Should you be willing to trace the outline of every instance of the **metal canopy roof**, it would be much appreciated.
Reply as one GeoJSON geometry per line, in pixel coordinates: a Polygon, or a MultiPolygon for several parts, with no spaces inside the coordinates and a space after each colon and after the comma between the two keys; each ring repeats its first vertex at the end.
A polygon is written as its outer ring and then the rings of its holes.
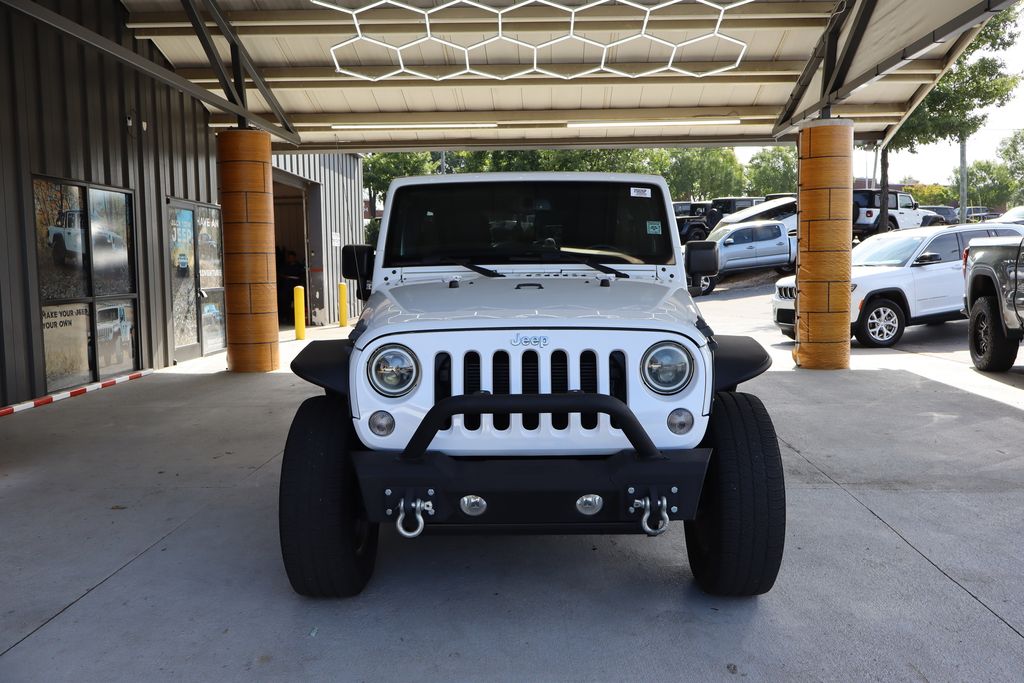
{"type": "MultiPolygon", "coordinates": [[[[795,125],[830,106],[832,115],[854,119],[857,139],[880,142],[892,134],[990,16],[1013,0],[814,0],[715,2],[708,0],[611,0],[581,1],[422,0],[353,2],[340,0],[219,0],[218,4],[274,96],[253,89],[247,96],[249,110],[275,121],[273,98],[301,138],[301,147],[362,151],[458,148],[665,146],[700,144],[764,144],[792,134],[795,125]]],[[[184,7],[209,8],[204,0],[124,0],[135,36],[153,40],[181,77],[221,94],[222,84],[184,7]]],[[[229,64],[232,51],[211,14],[205,14],[215,51],[229,64]]],[[[215,110],[213,125],[235,126],[236,114],[215,110]]]]}

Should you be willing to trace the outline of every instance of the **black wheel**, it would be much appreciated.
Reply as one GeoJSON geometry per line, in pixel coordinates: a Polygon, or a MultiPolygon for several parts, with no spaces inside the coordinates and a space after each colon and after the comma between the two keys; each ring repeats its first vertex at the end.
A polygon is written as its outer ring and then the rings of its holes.
{"type": "Polygon", "coordinates": [[[899,341],[905,329],[905,316],[903,310],[897,303],[885,298],[877,298],[865,305],[855,326],[855,336],[862,345],[876,348],[891,347],[899,341]]]}
{"type": "Polygon", "coordinates": [[[888,222],[888,228],[884,231],[889,232],[894,231],[899,229],[899,225],[894,219],[890,218],[888,222]]]}
{"type": "Polygon", "coordinates": [[[784,547],[786,518],[783,468],[774,426],[763,404],[755,395],[731,392],[720,392],[715,395],[709,429],[704,443],[713,450],[695,521],[685,521],[687,554],[695,580],[703,591],[717,595],[745,596],[763,594],[772,588],[780,568],[784,547]]]}
{"type": "Polygon", "coordinates": [[[717,276],[702,276],[699,281],[699,285],[701,290],[701,297],[711,293],[715,288],[719,279],[717,276]]]}
{"type": "Polygon", "coordinates": [[[67,251],[66,246],[62,237],[58,237],[54,239],[52,249],[52,256],[55,265],[62,266],[66,265],[67,251]]]}
{"type": "Polygon", "coordinates": [[[795,264],[790,264],[790,265],[778,267],[774,268],[775,272],[781,275],[787,275],[792,274],[795,270],[795,264]]]}
{"type": "Polygon", "coordinates": [[[695,241],[704,240],[707,238],[708,234],[707,230],[700,228],[695,228],[690,231],[688,236],[687,241],[695,241]]]}
{"type": "Polygon", "coordinates": [[[969,329],[969,345],[972,361],[977,369],[988,372],[1005,372],[1013,366],[1019,350],[1019,343],[1007,337],[1001,321],[996,298],[992,296],[983,296],[973,303],[970,310],[969,329]]]}
{"type": "Polygon", "coordinates": [[[302,403],[292,423],[284,451],[281,474],[279,505],[279,527],[283,560],[290,583],[297,593],[312,597],[341,597],[355,595],[362,591],[373,573],[378,545],[378,524],[369,522],[349,453],[352,445],[357,443],[348,415],[348,407],[342,399],[331,395],[311,398],[302,403]]]}

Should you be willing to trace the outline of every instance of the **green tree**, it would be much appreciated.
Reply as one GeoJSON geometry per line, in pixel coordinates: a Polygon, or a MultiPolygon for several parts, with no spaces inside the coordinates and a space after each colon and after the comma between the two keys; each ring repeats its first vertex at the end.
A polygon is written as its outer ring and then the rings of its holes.
{"type": "Polygon", "coordinates": [[[543,150],[541,156],[543,170],[556,171],[604,172],[639,173],[660,175],[664,173],[670,163],[667,151],[660,149],[576,149],[572,150],[543,150]]]}
{"type": "Polygon", "coordinates": [[[754,196],[763,196],[767,194],[781,192],[797,192],[797,176],[798,158],[796,148],[792,147],[767,147],[754,154],[746,168],[746,183],[747,193],[754,196]]]}
{"type": "Polygon", "coordinates": [[[542,165],[541,150],[498,150],[490,153],[489,170],[496,172],[525,172],[545,170],[542,165]]]}
{"type": "Polygon", "coordinates": [[[967,203],[966,140],[986,124],[988,116],[984,109],[994,105],[1003,106],[1009,101],[1020,80],[1020,74],[1010,73],[1000,53],[1015,44],[1019,34],[1016,28],[1018,7],[1012,6],[991,19],[903,125],[889,145],[890,149],[916,151],[917,146],[945,140],[956,141],[961,145],[961,167],[959,172],[960,200],[962,205],[967,203]]]}
{"type": "Polygon", "coordinates": [[[364,185],[367,190],[371,207],[375,207],[377,198],[384,196],[392,180],[402,177],[431,174],[437,172],[438,162],[432,160],[431,152],[413,152],[409,153],[381,153],[368,155],[363,161],[363,173],[364,185]]]}
{"type": "Polygon", "coordinates": [[[1015,190],[1011,200],[1014,205],[1024,204],[1024,131],[1017,131],[1002,141],[998,150],[998,156],[1006,166],[1015,184],[1015,190]]]}
{"type": "Polygon", "coordinates": [[[957,199],[957,192],[956,188],[939,184],[918,184],[908,184],[905,189],[912,194],[915,199],[922,205],[931,206],[938,206],[951,205],[957,199]]]}
{"type": "Polygon", "coordinates": [[[719,196],[733,196],[741,194],[744,189],[743,167],[732,148],[686,148],[669,151],[669,166],[664,173],[674,199],[708,199],[719,196]]]}
{"type": "MultiPolygon", "coordinates": [[[[980,160],[969,165],[967,174],[969,191],[969,204],[1004,209],[1014,196],[1017,190],[1017,186],[1007,165],[999,162],[984,160],[980,160]]],[[[959,169],[955,169],[951,178],[954,184],[959,183],[959,169]]]]}
{"type": "Polygon", "coordinates": [[[445,154],[446,168],[441,171],[445,173],[477,173],[489,171],[490,159],[490,152],[486,151],[450,151],[445,154]]]}

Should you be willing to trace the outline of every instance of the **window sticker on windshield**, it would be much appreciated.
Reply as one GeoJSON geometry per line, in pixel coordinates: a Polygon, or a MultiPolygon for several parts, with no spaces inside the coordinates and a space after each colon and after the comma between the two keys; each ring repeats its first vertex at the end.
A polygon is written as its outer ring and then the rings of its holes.
{"type": "Polygon", "coordinates": [[[647,227],[647,235],[662,235],[662,229],[661,222],[656,220],[649,220],[646,225],[647,227]]]}
{"type": "Polygon", "coordinates": [[[652,192],[650,188],[634,187],[630,187],[630,197],[652,198],[652,192]]]}

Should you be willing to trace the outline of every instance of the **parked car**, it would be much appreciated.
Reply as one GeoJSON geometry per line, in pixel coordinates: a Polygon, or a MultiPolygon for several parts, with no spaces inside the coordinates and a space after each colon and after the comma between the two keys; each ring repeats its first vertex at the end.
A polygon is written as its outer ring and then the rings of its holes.
{"type": "Polygon", "coordinates": [[[718,226],[709,236],[707,240],[719,244],[720,267],[717,275],[704,278],[699,283],[702,296],[713,290],[722,276],[748,270],[767,268],[774,268],[781,272],[791,272],[795,263],[797,250],[796,228],[788,228],[782,221],[755,221],[718,226]]]}
{"type": "Polygon", "coordinates": [[[966,209],[966,218],[968,222],[979,222],[991,219],[999,216],[1000,214],[985,206],[968,206],[966,209]]]}
{"type": "Polygon", "coordinates": [[[797,199],[792,197],[782,197],[754,205],[748,208],[737,211],[722,218],[716,227],[756,221],[775,221],[783,223],[788,231],[797,228],[797,199]]]}
{"type": "Polygon", "coordinates": [[[937,213],[923,210],[909,193],[892,191],[888,192],[888,204],[889,214],[887,226],[879,226],[881,190],[875,189],[862,189],[853,191],[853,220],[853,235],[861,239],[877,233],[900,229],[916,228],[931,222],[939,222],[937,213]]]}
{"type": "Polygon", "coordinates": [[[1007,224],[1013,224],[1024,225],[1024,206],[1018,206],[1010,209],[993,220],[993,222],[1007,224]]]}
{"type": "Polygon", "coordinates": [[[178,253],[176,264],[179,276],[187,275],[190,269],[190,263],[187,254],[183,253],[178,253]]]}
{"type": "Polygon", "coordinates": [[[755,205],[764,201],[764,197],[721,197],[715,198],[711,201],[711,207],[707,217],[707,222],[709,229],[713,229],[721,219],[728,215],[755,205]]]}
{"type": "MultiPolygon", "coordinates": [[[[852,263],[851,332],[862,345],[873,347],[889,347],[899,342],[907,326],[942,322],[963,318],[963,295],[962,252],[974,238],[1024,234],[1019,226],[990,224],[984,227],[967,225],[920,228],[884,233],[868,238],[853,249],[852,263]]],[[[795,338],[795,301],[797,294],[795,277],[779,279],[772,301],[774,322],[787,337],[795,338]]]]}
{"type": "Polygon", "coordinates": [[[959,223],[959,217],[958,210],[954,207],[942,205],[932,205],[928,206],[921,206],[921,210],[927,210],[933,212],[941,218],[941,223],[937,222],[933,224],[944,224],[953,225],[959,223]]]}
{"type": "Polygon", "coordinates": [[[110,305],[97,307],[96,330],[101,356],[105,358],[107,363],[122,363],[126,357],[131,357],[133,340],[133,324],[129,317],[126,305],[110,305]]]}
{"type": "Polygon", "coordinates": [[[798,194],[794,192],[783,192],[781,193],[774,193],[766,194],[764,198],[765,203],[775,199],[786,198],[797,198],[798,194]]]}
{"type": "Polygon", "coordinates": [[[707,214],[711,207],[711,202],[705,201],[678,201],[673,203],[673,208],[678,232],[683,243],[693,240],[705,240],[710,231],[706,222],[707,214]]]}
{"type": "Polygon", "coordinates": [[[1024,277],[1024,241],[1018,235],[973,240],[964,254],[965,286],[965,309],[969,318],[968,343],[973,364],[981,371],[1002,372],[1010,369],[1015,363],[1024,331],[1024,291],[1021,287],[1021,281],[1024,277]]]}
{"type": "Polygon", "coordinates": [[[405,178],[391,184],[377,244],[344,246],[341,269],[366,304],[350,338],[310,342],[291,364],[296,375],[326,390],[300,405],[284,447],[280,480],[279,529],[284,566],[294,591],[307,596],[336,597],[359,594],[374,573],[380,524],[391,524],[400,537],[413,538],[430,529],[449,532],[616,533],[662,534],[674,520],[686,520],[687,556],[697,584],[708,593],[737,596],[765,593],[773,585],[782,559],[785,518],[783,473],[777,437],[762,402],[735,387],[767,370],[771,357],[751,338],[712,334],[686,290],[685,276],[713,273],[718,264],[713,243],[692,242],[682,260],[666,182],[655,176],[572,173],[492,174],[405,178]],[[520,229],[514,240],[496,244],[491,227],[513,217],[520,229]]]}

